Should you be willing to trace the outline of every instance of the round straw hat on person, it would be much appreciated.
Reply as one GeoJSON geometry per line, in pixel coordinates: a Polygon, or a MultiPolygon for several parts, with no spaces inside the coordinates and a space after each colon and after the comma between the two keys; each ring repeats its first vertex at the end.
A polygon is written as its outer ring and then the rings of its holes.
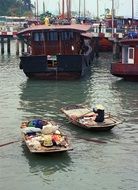
{"type": "Polygon", "coordinates": [[[99,104],[97,104],[96,107],[97,110],[104,110],[104,109],[103,105],[99,104]]]}

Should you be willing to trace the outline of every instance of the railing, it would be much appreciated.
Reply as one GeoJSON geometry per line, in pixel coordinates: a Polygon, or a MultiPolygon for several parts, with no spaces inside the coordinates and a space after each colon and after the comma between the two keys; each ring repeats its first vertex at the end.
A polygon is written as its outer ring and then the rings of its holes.
{"type": "Polygon", "coordinates": [[[125,34],[128,34],[130,32],[138,32],[138,27],[132,28],[114,28],[113,30],[113,34],[112,32],[112,28],[107,28],[104,26],[103,25],[100,29],[99,26],[92,26],[91,30],[89,31],[92,32],[93,37],[98,37],[100,32],[101,35],[102,33],[104,37],[109,38],[117,36],[119,38],[123,38],[125,34]]]}

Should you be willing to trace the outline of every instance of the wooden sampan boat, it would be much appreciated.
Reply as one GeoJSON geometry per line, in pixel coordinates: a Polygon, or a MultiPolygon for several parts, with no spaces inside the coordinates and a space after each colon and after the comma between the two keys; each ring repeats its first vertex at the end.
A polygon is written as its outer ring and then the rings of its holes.
{"type": "Polygon", "coordinates": [[[123,122],[115,116],[114,116],[109,113],[104,115],[104,121],[102,122],[96,122],[95,119],[95,114],[91,109],[86,106],[80,105],[68,105],[68,106],[61,108],[61,110],[65,115],[70,122],[75,125],[79,127],[87,129],[93,131],[106,131],[110,130],[114,127],[121,123],[123,122]]]}
{"type": "Polygon", "coordinates": [[[70,150],[72,150],[72,148],[69,142],[67,135],[63,134],[63,132],[61,132],[60,125],[61,124],[58,124],[53,121],[36,119],[34,119],[30,121],[26,121],[22,122],[21,127],[21,132],[23,140],[31,153],[49,153],[62,152],[70,150]]]}

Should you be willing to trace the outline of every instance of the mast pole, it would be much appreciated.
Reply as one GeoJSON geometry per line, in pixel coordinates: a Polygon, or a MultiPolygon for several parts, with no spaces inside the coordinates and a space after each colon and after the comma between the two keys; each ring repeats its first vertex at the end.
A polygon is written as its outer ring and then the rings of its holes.
{"type": "Polygon", "coordinates": [[[80,18],[80,10],[81,4],[81,0],[79,0],[79,20],[80,18]]]}
{"type": "Polygon", "coordinates": [[[38,22],[38,0],[36,0],[36,10],[37,20],[38,22]]]}
{"type": "Polygon", "coordinates": [[[84,20],[86,16],[86,15],[85,8],[86,10],[85,4],[85,0],[84,1],[84,20]]]}
{"type": "Polygon", "coordinates": [[[36,13],[36,2],[34,2],[34,6],[35,10],[34,8],[35,13],[34,11],[35,16],[35,20],[37,16],[36,13]]]}
{"type": "Polygon", "coordinates": [[[61,14],[60,5],[60,1],[58,1],[58,8],[59,16],[61,14]]]}
{"type": "Polygon", "coordinates": [[[134,21],[134,0],[132,0],[132,27],[133,29],[134,21]]]}
{"type": "Polygon", "coordinates": [[[99,0],[97,0],[97,19],[99,19],[99,0]]]}
{"type": "Polygon", "coordinates": [[[72,15],[71,14],[71,0],[69,0],[69,18],[70,20],[72,15]]]}
{"type": "Polygon", "coordinates": [[[62,16],[64,19],[64,0],[62,0],[62,16]]]}
{"type": "Polygon", "coordinates": [[[112,0],[112,36],[113,38],[114,28],[114,0],[112,0]]]}

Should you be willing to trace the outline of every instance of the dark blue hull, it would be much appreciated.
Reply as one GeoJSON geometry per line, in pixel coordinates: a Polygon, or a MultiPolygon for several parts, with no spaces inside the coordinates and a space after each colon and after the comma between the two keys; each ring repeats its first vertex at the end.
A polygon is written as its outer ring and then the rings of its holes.
{"type": "Polygon", "coordinates": [[[65,80],[76,79],[84,76],[90,69],[90,67],[93,61],[93,52],[92,52],[88,55],[59,55],[51,57],[47,56],[36,56],[24,55],[20,57],[21,60],[20,65],[20,69],[23,69],[24,72],[28,78],[36,79],[49,80],[65,80]]]}

